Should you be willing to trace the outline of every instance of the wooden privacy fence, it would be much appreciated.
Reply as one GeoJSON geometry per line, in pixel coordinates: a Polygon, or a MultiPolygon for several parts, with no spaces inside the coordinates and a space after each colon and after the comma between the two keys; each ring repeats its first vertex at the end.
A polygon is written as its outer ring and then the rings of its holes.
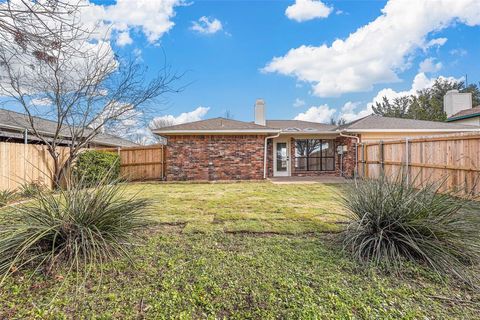
{"type": "Polygon", "coordinates": [[[396,177],[403,172],[409,179],[419,186],[430,182],[441,181],[445,179],[444,189],[452,190],[458,188],[462,188],[475,194],[480,194],[480,134],[461,134],[436,136],[390,141],[385,141],[361,143],[357,145],[357,172],[359,177],[377,178],[383,173],[388,177],[396,177]]]}
{"type": "Polygon", "coordinates": [[[120,166],[121,176],[126,179],[131,181],[146,180],[163,180],[165,177],[165,152],[166,147],[163,145],[155,145],[151,146],[130,147],[122,148],[118,148],[98,149],[101,150],[118,153],[120,157],[120,166]]]}
{"type": "MultiPolygon", "coordinates": [[[[46,146],[40,145],[25,144],[0,142],[0,190],[15,190],[25,183],[29,183],[33,182],[42,184],[52,188],[53,181],[53,160],[48,151],[46,146]]],[[[68,154],[68,148],[60,146],[57,150],[65,160],[68,154]]]]}

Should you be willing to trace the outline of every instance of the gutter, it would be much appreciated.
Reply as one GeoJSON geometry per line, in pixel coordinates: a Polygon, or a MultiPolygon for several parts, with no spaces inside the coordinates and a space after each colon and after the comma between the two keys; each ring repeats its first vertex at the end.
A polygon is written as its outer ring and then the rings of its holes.
{"type": "Polygon", "coordinates": [[[273,136],[269,136],[265,137],[264,150],[264,163],[263,178],[266,179],[267,173],[267,145],[268,139],[272,139],[278,137],[279,137],[281,132],[278,132],[277,134],[273,136]]]}
{"type": "MultiPolygon", "coordinates": [[[[0,123],[0,127],[6,128],[7,129],[11,129],[23,133],[27,130],[30,131],[34,131],[29,129],[16,126],[9,125],[2,123],[1,125],[0,123]]],[[[47,135],[51,136],[54,135],[50,132],[43,131],[41,130],[37,130],[37,132],[47,135]]],[[[64,137],[63,135],[62,137],[64,137]]]]}
{"type": "Polygon", "coordinates": [[[453,122],[459,120],[467,119],[471,118],[480,117],[480,113],[475,113],[477,114],[472,114],[468,115],[453,117],[449,118],[448,117],[446,121],[449,122],[453,122]]]}

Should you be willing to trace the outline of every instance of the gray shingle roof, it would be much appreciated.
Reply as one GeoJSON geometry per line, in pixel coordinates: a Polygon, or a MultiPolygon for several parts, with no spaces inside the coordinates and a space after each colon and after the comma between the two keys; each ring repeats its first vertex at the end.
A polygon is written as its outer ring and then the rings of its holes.
{"type": "Polygon", "coordinates": [[[323,133],[343,131],[353,132],[357,131],[370,130],[383,131],[387,132],[392,131],[412,130],[439,131],[462,131],[479,130],[480,126],[465,125],[452,123],[385,117],[378,115],[370,115],[365,117],[340,126],[299,120],[266,120],[266,126],[258,125],[254,123],[222,118],[216,118],[175,125],[154,130],[154,133],[161,135],[192,134],[202,134],[228,131],[234,133],[257,132],[272,133],[276,133],[280,131],[284,133],[323,133]]]}
{"type": "Polygon", "coordinates": [[[383,130],[387,131],[398,130],[439,130],[437,131],[445,130],[449,131],[454,130],[471,130],[480,129],[480,127],[476,126],[459,124],[444,122],[429,121],[408,119],[388,117],[384,117],[379,115],[370,115],[368,116],[338,127],[339,130],[345,130],[353,132],[356,130],[383,130]]]}
{"type": "Polygon", "coordinates": [[[447,121],[451,121],[456,119],[459,118],[467,118],[471,117],[480,116],[480,106],[477,106],[472,108],[463,110],[453,115],[447,119],[447,121]]]}
{"type": "Polygon", "coordinates": [[[325,124],[316,122],[303,121],[299,120],[266,120],[266,127],[281,129],[283,131],[289,131],[293,132],[295,131],[304,132],[308,132],[323,131],[321,132],[330,131],[334,131],[337,127],[334,125],[325,124]]]}
{"type": "Polygon", "coordinates": [[[215,118],[180,124],[161,128],[153,130],[156,134],[157,133],[161,134],[167,132],[171,132],[200,131],[198,132],[207,131],[237,130],[240,132],[245,131],[256,131],[258,130],[268,132],[273,130],[270,128],[250,122],[239,121],[237,120],[227,119],[219,117],[220,118],[215,118]]]}
{"type": "Polygon", "coordinates": [[[279,131],[288,132],[298,132],[311,133],[318,132],[335,131],[336,126],[313,122],[294,120],[267,120],[265,126],[259,125],[252,122],[247,122],[222,118],[216,118],[203,120],[181,124],[160,128],[152,131],[158,134],[172,134],[184,132],[189,132],[201,134],[203,132],[211,132],[229,130],[229,131],[248,132],[261,131],[267,133],[275,133],[279,131]]]}
{"type": "MultiPolygon", "coordinates": [[[[16,131],[23,133],[24,130],[32,128],[26,115],[18,112],[4,109],[0,109],[0,129],[4,129],[1,133],[2,136],[9,136],[12,138],[18,138],[19,133],[11,132],[16,131]]],[[[93,143],[108,146],[123,147],[136,146],[138,144],[111,134],[101,133],[96,136],[92,141],[93,143]]],[[[34,117],[34,127],[40,132],[46,135],[53,135],[57,126],[56,122],[38,117],[34,117]]],[[[67,127],[61,129],[61,135],[66,138],[67,141],[70,136],[70,132],[67,127]]],[[[91,129],[86,129],[84,130],[88,131],[91,129]]],[[[30,137],[36,141],[37,139],[30,137]]]]}

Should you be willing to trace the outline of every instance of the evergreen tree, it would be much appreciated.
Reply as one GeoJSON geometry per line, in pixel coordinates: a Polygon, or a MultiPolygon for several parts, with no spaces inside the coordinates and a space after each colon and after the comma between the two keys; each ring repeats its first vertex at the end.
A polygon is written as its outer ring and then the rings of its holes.
{"type": "Polygon", "coordinates": [[[471,84],[465,87],[465,83],[460,81],[451,81],[447,79],[438,78],[431,87],[417,91],[416,95],[412,95],[396,98],[390,101],[387,97],[383,97],[383,102],[378,102],[372,108],[375,114],[391,117],[416,119],[420,120],[441,121],[445,121],[447,117],[443,109],[443,99],[446,93],[450,90],[458,90],[461,92],[472,92],[473,106],[480,105],[480,90],[477,84],[471,84]]]}

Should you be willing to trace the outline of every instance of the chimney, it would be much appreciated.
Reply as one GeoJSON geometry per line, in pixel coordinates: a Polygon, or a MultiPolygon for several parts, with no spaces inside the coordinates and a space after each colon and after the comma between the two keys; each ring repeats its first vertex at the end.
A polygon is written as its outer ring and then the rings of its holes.
{"type": "Polygon", "coordinates": [[[457,90],[449,90],[444,97],[443,104],[444,110],[448,118],[460,111],[472,108],[472,93],[461,93],[457,90]]]}
{"type": "Polygon", "coordinates": [[[254,106],[255,111],[255,115],[254,120],[255,118],[255,124],[266,126],[265,113],[265,103],[263,99],[257,99],[255,103],[255,108],[254,106]]]}

